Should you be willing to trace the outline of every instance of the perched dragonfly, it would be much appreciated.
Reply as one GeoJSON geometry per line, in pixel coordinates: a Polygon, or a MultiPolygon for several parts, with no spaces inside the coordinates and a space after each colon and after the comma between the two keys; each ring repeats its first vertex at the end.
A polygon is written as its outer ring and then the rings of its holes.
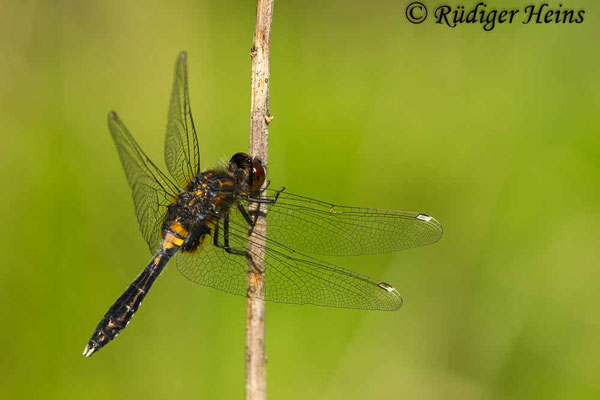
{"type": "Polygon", "coordinates": [[[364,255],[396,251],[434,243],[442,237],[442,226],[432,217],[423,213],[340,206],[293,194],[284,189],[278,190],[269,189],[264,166],[260,159],[239,152],[223,167],[201,171],[198,140],[191,112],[187,84],[187,55],[183,51],[177,59],[166,132],[165,159],[170,176],[162,172],[145,154],[114,111],[108,114],[108,124],[130,187],[141,232],[153,255],[148,265],[108,310],[96,328],[83,352],[88,357],[114,339],[130,321],[156,279],[169,261],[173,259],[181,273],[191,281],[237,295],[250,296],[276,302],[371,310],[397,310],[402,304],[402,299],[394,287],[386,283],[320,260],[309,255],[334,256],[364,255]],[[253,259],[263,259],[264,290],[248,294],[247,289],[248,275],[253,268],[261,268],[253,259]],[[267,235],[251,234],[259,216],[267,219],[267,235]]]}

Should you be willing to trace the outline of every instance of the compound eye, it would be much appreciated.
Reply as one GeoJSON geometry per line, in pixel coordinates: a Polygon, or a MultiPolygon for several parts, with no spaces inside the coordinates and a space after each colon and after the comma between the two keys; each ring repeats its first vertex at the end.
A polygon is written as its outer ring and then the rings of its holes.
{"type": "Polygon", "coordinates": [[[255,192],[260,190],[260,189],[264,183],[266,174],[261,162],[257,159],[255,157],[252,161],[251,191],[255,192]]]}

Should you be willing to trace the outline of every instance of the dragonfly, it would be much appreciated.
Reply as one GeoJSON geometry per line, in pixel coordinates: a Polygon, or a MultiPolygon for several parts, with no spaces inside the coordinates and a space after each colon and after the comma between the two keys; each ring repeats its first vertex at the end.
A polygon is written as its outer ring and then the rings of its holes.
{"type": "Polygon", "coordinates": [[[129,323],[162,270],[172,260],[183,275],[193,282],[237,295],[252,297],[274,302],[369,310],[396,310],[402,306],[402,298],[392,285],[318,259],[322,256],[352,256],[392,252],[434,243],[442,237],[442,227],[436,219],[424,213],[380,209],[341,206],[290,193],[287,189],[270,189],[266,176],[266,167],[259,158],[237,152],[228,163],[205,171],[200,168],[199,143],[189,101],[186,52],[181,52],[176,60],[175,73],[168,112],[164,156],[169,175],[160,170],[143,151],[114,110],[108,114],[108,127],[117,149],[132,195],[140,230],[153,256],[146,267],[107,311],[95,329],[83,352],[84,357],[89,357],[114,339],[129,323]],[[264,284],[261,290],[248,291],[249,276],[258,271],[262,274],[264,284]],[[266,234],[254,230],[259,218],[266,220],[266,234]]]}

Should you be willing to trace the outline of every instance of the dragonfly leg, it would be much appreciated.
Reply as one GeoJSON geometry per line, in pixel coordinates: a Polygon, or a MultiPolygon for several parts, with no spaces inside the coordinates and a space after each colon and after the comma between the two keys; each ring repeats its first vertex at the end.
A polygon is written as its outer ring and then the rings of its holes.
{"type": "Polygon", "coordinates": [[[255,198],[254,197],[249,199],[249,201],[256,203],[272,204],[277,202],[278,198],[282,192],[286,191],[286,187],[282,187],[282,188],[276,191],[275,197],[271,199],[255,198]]]}
{"type": "Polygon", "coordinates": [[[260,189],[260,193],[264,193],[268,188],[270,186],[271,182],[268,178],[266,181],[266,184],[264,188],[260,189]]]}
{"type": "Polygon", "coordinates": [[[267,213],[260,211],[260,204],[258,204],[257,209],[251,211],[249,210],[247,211],[242,204],[238,203],[237,207],[244,219],[249,226],[248,235],[251,235],[256,224],[259,216],[265,217],[267,213]],[[250,215],[250,212],[254,216],[254,220],[250,215]]]}
{"type": "Polygon", "coordinates": [[[226,252],[233,255],[243,256],[247,258],[252,264],[254,268],[257,268],[256,264],[255,264],[251,254],[247,250],[243,250],[231,247],[229,243],[229,215],[227,214],[223,219],[223,244],[219,244],[220,228],[220,224],[217,224],[214,229],[213,239],[213,243],[215,247],[222,249],[226,252]]]}
{"type": "MultiPolygon", "coordinates": [[[[257,222],[259,217],[266,217],[266,212],[261,210],[261,204],[273,204],[277,202],[279,195],[287,188],[283,187],[277,191],[275,197],[272,199],[251,199],[250,201],[257,204],[257,208],[254,210],[246,210],[242,204],[238,203],[237,206],[239,210],[243,217],[249,225],[249,234],[252,234],[254,228],[257,222]],[[251,218],[254,217],[254,219],[251,218]]],[[[267,186],[271,183],[268,181],[267,186]]]]}
{"type": "Polygon", "coordinates": [[[257,209],[253,210],[246,210],[242,204],[238,203],[237,206],[240,212],[245,220],[249,226],[248,235],[251,235],[259,217],[266,217],[266,213],[260,210],[261,205],[259,202],[257,205],[257,209]],[[253,219],[251,215],[254,217],[253,219]]]}
{"type": "Polygon", "coordinates": [[[275,197],[271,202],[274,203],[278,200],[278,198],[282,192],[286,190],[286,187],[282,187],[281,189],[277,191],[275,197]]]}
{"type": "Polygon", "coordinates": [[[241,203],[238,203],[237,206],[238,209],[247,223],[251,226],[253,227],[256,224],[257,218],[256,218],[253,220],[250,216],[248,212],[241,203]]]}

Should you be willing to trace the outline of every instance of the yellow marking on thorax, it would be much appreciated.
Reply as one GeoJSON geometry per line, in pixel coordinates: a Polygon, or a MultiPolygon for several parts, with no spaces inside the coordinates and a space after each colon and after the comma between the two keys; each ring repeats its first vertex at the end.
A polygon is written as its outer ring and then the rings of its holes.
{"type": "Polygon", "coordinates": [[[229,180],[218,180],[218,183],[220,187],[226,186],[231,187],[229,186],[233,186],[233,182],[229,180]]]}
{"type": "Polygon", "coordinates": [[[211,229],[211,231],[214,229],[218,221],[218,218],[212,215],[208,215],[203,223],[211,229]]]}
{"type": "Polygon", "coordinates": [[[217,207],[219,207],[220,203],[224,200],[226,200],[229,196],[226,194],[218,194],[214,199],[214,205],[217,207]]]}

